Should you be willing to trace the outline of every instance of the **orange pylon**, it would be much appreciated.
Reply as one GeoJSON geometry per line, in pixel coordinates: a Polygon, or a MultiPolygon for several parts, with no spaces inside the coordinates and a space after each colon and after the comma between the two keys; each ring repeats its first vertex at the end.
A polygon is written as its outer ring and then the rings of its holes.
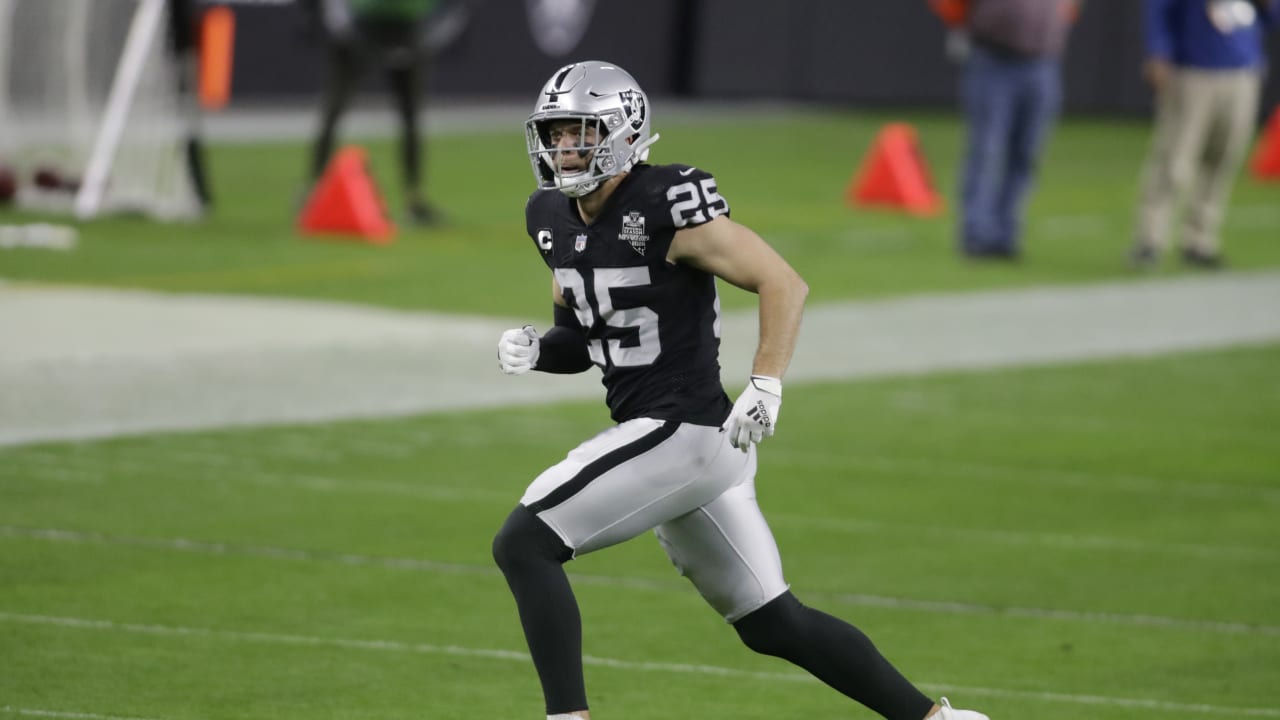
{"type": "Polygon", "coordinates": [[[942,211],[944,203],[933,187],[928,169],[918,147],[916,130],[906,123],[891,123],[882,128],[860,168],[851,181],[846,191],[846,199],[853,206],[875,206],[897,208],[916,215],[932,215],[942,211]]]}
{"type": "Polygon", "coordinates": [[[1255,177],[1260,180],[1276,181],[1280,179],[1280,105],[1278,105],[1272,114],[1259,140],[1251,162],[1251,168],[1255,177]]]}
{"type": "Polygon", "coordinates": [[[299,217],[297,227],[305,235],[329,235],[350,236],[376,244],[388,244],[394,239],[396,227],[387,217],[385,206],[367,169],[365,150],[356,146],[347,146],[337,153],[312,191],[299,217]]]}

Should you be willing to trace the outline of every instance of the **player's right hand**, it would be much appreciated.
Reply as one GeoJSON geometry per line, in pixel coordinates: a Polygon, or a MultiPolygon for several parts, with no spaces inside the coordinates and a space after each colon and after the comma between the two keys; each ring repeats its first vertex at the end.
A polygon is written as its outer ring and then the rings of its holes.
{"type": "Polygon", "coordinates": [[[500,369],[508,375],[522,375],[533,369],[536,364],[540,351],[539,335],[531,325],[526,325],[517,329],[509,329],[503,332],[498,343],[498,354],[500,369]]]}

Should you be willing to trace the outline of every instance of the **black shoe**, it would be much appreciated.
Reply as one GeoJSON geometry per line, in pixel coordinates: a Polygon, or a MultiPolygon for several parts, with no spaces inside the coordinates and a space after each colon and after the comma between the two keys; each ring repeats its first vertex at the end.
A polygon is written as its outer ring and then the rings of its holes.
{"type": "Polygon", "coordinates": [[[432,205],[423,199],[410,202],[407,213],[409,224],[419,227],[436,227],[444,224],[444,219],[441,213],[432,205]]]}
{"type": "Polygon", "coordinates": [[[1152,247],[1144,245],[1138,245],[1131,251],[1129,260],[1132,268],[1139,270],[1150,270],[1155,268],[1159,265],[1160,257],[1159,251],[1152,247]]]}
{"type": "Polygon", "coordinates": [[[1221,269],[1225,263],[1223,256],[1218,253],[1208,253],[1192,248],[1186,248],[1182,250],[1182,259],[1184,264],[1201,269],[1221,269]]]}
{"type": "Polygon", "coordinates": [[[1022,258],[1019,250],[1015,248],[997,247],[988,247],[986,248],[964,248],[962,252],[966,258],[985,261],[993,261],[1016,262],[1022,258]]]}

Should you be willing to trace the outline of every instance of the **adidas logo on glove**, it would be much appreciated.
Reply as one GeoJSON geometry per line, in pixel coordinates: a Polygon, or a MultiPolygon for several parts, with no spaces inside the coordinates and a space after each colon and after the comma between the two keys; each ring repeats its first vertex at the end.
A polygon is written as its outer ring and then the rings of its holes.
{"type": "Polygon", "coordinates": [[[749,384],[735,404],[730,414],[726,427],[731,444],[746,453],[752,445],[761,442],[764,438],[772,436],[780,408],[782,387],[780,379],[761,375],[752,375],[749,384]]]}
{"type": "Polygon", "coordinates": [[[747,413],[748,417],[758,422],[764,427],[768,428],[772,427],[772,422],[768,410],[763,401],[758,401],[756,407],[750,409],[747,413]]]}

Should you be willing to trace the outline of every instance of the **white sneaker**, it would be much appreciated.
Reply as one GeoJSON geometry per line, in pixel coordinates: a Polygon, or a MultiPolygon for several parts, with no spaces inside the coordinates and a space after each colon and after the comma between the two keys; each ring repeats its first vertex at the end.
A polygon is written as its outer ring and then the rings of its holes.
{"type": "Polygon", "coordinates": [[[939,700],[941,711],[932,716],[930,720],[991,720],[987,715],[974,711],[953,709],[947,698],[944,697],[939,700]]]}

